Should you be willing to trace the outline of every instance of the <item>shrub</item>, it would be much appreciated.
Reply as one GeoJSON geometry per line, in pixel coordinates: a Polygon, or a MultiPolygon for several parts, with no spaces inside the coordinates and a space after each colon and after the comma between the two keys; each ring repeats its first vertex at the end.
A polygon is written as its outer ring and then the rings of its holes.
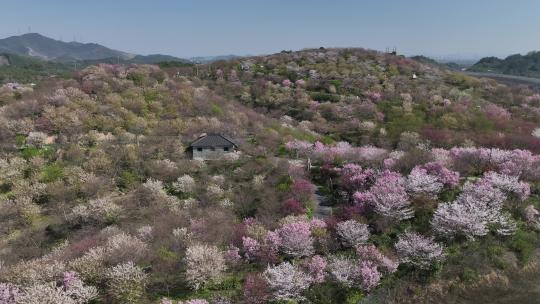
{"type": "Polygon", "coordinates": [[[534,232],[530,232],[519,230],[508,240],[508,245],[513,251],[517,252],[520,260],[525,263],[531,258],[534,252],[536,246],[540,243],[534,232]]]}
{"type": "Polygon", "coordinates": [[[288,216],[289,215],[299,215],[305,213],[306,211],[301,202],[297,200],[290,198],[292,199],[288,199],[283,203],[282,208],[288,216]]]}

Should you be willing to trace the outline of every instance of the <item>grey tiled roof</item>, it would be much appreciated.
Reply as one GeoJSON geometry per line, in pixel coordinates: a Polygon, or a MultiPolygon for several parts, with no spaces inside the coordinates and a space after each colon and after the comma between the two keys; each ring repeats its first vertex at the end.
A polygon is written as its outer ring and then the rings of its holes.
{"type": "Polygon", "coordinates": [[[237,145],[229,139],[222,135],[218,134],[209,134],[198,139],[191,144],[190,147],[196,147],[194,148],[203,147],[232,147],[237,145]]]}

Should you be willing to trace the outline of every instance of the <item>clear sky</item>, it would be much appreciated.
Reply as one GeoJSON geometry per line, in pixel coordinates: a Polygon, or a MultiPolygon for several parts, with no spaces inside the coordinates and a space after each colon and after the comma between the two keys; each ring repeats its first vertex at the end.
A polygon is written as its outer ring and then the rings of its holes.
{"type": "Polygon", "coordinates": [[[485,55],[505,56],[514,53],[523,53],[540,49],[540,0],[305,0],[274,1],[254,0],[154,0],[150,1],[134,0],[18,0],[2,2],[0,6],[0,38],[30,31],[65,41],[96,42],[115,49],[140,54],[162,53],[183,57],[234,54],[240,55],[273,53],[285,49],[295,50],[308,47],[342,47],[351,46],[383,50],[387,47],[397,46],[399,52],[409,55],[424,54],[435,57],[485,55]]]}

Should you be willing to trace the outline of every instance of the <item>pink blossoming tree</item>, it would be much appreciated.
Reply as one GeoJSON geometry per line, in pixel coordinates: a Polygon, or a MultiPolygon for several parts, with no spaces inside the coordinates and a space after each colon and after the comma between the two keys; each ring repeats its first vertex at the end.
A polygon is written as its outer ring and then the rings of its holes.
{"type": "Polygon", "coordinates": [[[410,207],[410,203],[405,186],[405,179],[398,173],[389,171],[385,171],[377,179],[370,191],[374,198],[373,202],[375,212],[389,219],[400,221],[413,217],[413,212],[410,207]]]}
{"type": "Polygon", "coordinates": [[[314,283],[321,283],[325,281],[326,275],[327,262],[325,258],[319,255],[315,255],[309,259],[305,262],[305,268],[306,266],[308,272],[311,276],[314,283]]]}
{"type": "Polygon", "coordinates": [[[300,221],[295,223],[286,224],[276,231],[281,239],[280,250],[285,254],[289,256],[296,257],[311,256],[314,252],[314,246],[313,244],[314,240],[312,236],[309,223],[300,221]]]}

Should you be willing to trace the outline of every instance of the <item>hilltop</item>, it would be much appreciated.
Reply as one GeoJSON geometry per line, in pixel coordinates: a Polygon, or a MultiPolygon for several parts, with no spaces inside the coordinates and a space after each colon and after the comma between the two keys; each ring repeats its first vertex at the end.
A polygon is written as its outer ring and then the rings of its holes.
{"type": "Polygon", "coordinates": [[[310,49],[297,52],[284,52],[272,55],[245,58],[213,63],[198,68],[199,75],[217,92],[268,113],[278,119],[284,116],[291,117],[293,123],[338,141],[343,140],[356,144],[373,144],[395,147],[405,132],[415,132],[435,145],[448,146],[472,141],[484,145],[511,148],[522,147],[540,151],[539,141],[529,135],[538,123],[538,117],[529,112],[529,101],[536,92],[533,88],[502,85],[496,82],[467,76],[426,60],[419,60],[361,49],[310,49]]]}

